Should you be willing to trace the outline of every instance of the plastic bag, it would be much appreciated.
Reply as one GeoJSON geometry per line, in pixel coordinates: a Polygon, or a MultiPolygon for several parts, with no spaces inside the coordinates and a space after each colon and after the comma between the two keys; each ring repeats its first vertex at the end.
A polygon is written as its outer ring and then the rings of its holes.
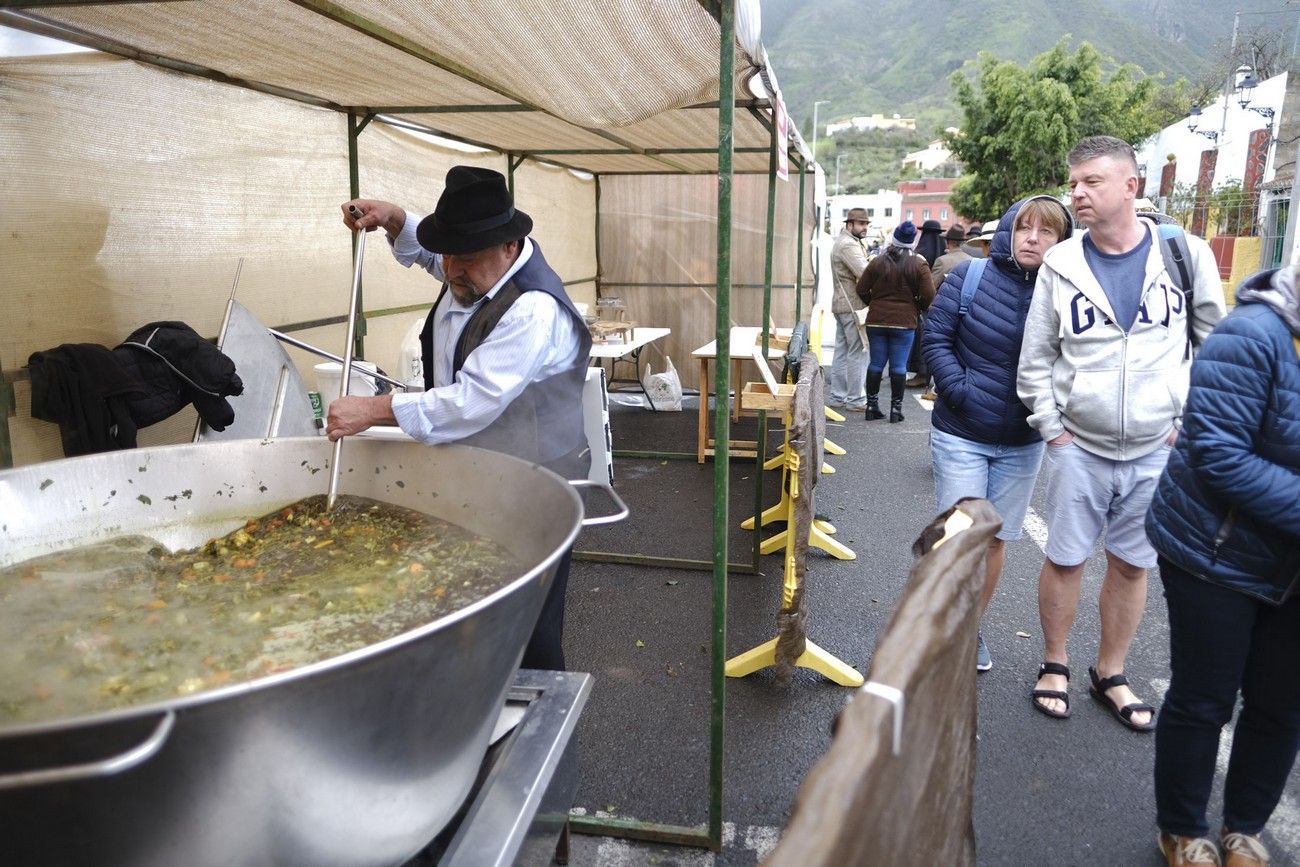
{"type": "Polygon", "coordinates": [[[662,373],[653,373],[651,366],[647,364],[642,384],[655,409],[661,411],[682,411],[682,388],[680,378],[669,356],[665,356],[666,366],[662,373]]]}

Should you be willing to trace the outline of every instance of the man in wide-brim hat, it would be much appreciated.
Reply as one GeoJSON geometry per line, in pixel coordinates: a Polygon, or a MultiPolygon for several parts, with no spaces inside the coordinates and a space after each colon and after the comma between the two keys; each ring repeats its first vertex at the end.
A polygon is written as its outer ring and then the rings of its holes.
{"type": "Polygon", "coordinates": [[[851,208],[846,212],[844,227],[831,249],[831,265],[834,287],[831,310],[837,326],[829,383],[829,406],[861,413],[866,407],[865,383],[866,355],[865,331],[862,322],[865,317],[865,305],[856,293],[856,285],[867,264],[868,256],[864,241],[870,222],[867,210],[860,208],[851,208]]]}
{"type": "MultiPolygon", "coordinates": [[[[516,208],[501,173],[481,167],[453,166],[447,173],[445,186],[433,213],[420,220],[393,203],[358,198],[341,206],[348,229],[385,230],[395,258],[405,266],[418,265],[443,282],[442,289],[424,323],[421,339],[425,391],[370,397],[342,397],[330,403],[326,432],[332,441],[378,424],[396,424],[417,440],[432,444],[455,441],[509,454],[544,465],[568,479],[586,478],[589,467],[581,401],[591,345],[590,333],[564,289],[561,278],[547,264],[538,245],[530,237],[532,218],[516,208]]],[[[564,669],[561,637],[569,555],[565,553],[522,663],[525,668],[564,669]]]]}

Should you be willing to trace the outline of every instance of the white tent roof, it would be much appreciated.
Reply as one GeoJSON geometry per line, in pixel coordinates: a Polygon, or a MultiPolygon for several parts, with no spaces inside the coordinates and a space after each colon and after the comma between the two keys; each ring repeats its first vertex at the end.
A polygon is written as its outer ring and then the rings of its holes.
{"type": "MultiPolygon", "coordinates": [[[[463,0],[454,4],[412,0],[175,0],[168,2],[69,2],[31,0],[5,4],[0,23],[172,68],[340,110],[399,119],[446,137],[596,173],[710,173],[716,171],[719,28],[716,3],[704,0],[550,0],[521,5],[513,0],[463,0]]],[[[767,172],[771,122],[767,101],[753,98],[747,83],[767,58],[758,40],[758,0],[742,0],[737,11],[736,93],[735,166],[737,172],[767,172]]]]}

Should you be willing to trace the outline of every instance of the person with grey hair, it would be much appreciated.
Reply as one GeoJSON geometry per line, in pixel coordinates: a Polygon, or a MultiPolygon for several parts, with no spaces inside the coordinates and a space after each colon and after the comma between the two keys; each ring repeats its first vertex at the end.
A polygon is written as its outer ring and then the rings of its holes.
{"type": "Polygon", "coordinates": [[[1048,444],[1045,460],[1048,539],[1039,580],[1039,613],[1046,646],[1031,699],[1034,709],[1055,719],[1069,716],[1067,643],[1079,601],[1084,565],[1099,538],[1104,538],[1106,569],[1099,596],[1101,631],[1096,665],[1089,668],[1090,694],[1125,727],[1145,733],[1154,730],[1154,709],[1135,696],[1124,673],[1127,654],[1146,606],[1147,570],[1156,565],[1156,553],[1145,533],[1144,517],[1180,427],[1193,347],[1200,344],[1224,315],[1225,305],[1214,256],[1203,239],[1187,236],[1193,285],[1181,287],[1166,269],[1155,224],[1138,219],[1134,206],[1138,183],[1135,153],[1128,143],[1106,135],[1083,139],[1067,157],[1074,215],[1086,229],[1051,248],[1043,259],[1025,326],[1016,391],[1030,410],[1028,422],[1048,444]]]}

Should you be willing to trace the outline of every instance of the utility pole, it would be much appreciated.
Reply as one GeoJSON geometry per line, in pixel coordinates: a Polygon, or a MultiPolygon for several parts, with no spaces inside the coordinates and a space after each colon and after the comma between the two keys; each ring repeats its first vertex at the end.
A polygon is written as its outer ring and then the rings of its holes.
{"type": "Polygon", "coordinates": [[[1229,103],[1231,98],[1236,75],[1235,49],[1237,42],[1239,30],[1240,10],[1234,13],[1234,21],[1228,61],[1228,70],[1225,80],[1223,95],[1224,104],[1219,138],[1215,142],[1216,150],[1226,134],[1226,123],[1229,103]]]}
{"type": "Polygon", "coordinates": [[[840,178],[840,161],[842,157],[842,154],[837,153],[836,157],[835,176],[835,188],[837,197],[841,193],[840,178]]]}
{"type": "Polygon", "coordinates": [[[818,161],[817,143],[819,135],[817,118],[818,116],[818,108],[820,104],[829,104],[832,100],[818,100],[814,102],[812,140],[812,146],[814,162],[818,161]]]}

